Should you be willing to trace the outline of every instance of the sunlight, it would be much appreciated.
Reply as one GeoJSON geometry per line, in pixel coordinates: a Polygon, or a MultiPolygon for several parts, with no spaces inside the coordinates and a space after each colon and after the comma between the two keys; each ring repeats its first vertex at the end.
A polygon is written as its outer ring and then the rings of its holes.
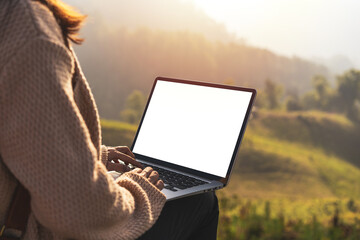
{"type": "Polygon", "coordinates": [[[218,22],[225,24],[228,30],[237,34],[237,36],[243,38],[249,43],[256,46],[270,49],[278,53],[289,56],[295,55],[312,59],[313,57],[329,58],[339,55],[343,55],[351,59],[355,66],[360,65],[360,60],[357,53],[360,53],[360,48],[358,44],[360,40],[360,32],[356,23],[360,21],[358,13],[360,6],[360,2],[352,0],[339,1],[329,0],[331,1],[319,0],[315,1],[305,0],[300,1],[274,0],[270,1],[260,0],[249,1],[241,0],[240,1],[232,0],[219,1],[213,0],[187,0],[192,2],[207,14],[218,22]]]}

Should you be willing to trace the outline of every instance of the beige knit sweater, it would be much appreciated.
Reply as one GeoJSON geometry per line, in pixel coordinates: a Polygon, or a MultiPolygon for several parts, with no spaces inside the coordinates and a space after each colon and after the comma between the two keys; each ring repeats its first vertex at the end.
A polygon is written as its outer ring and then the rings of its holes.
{"type": "Polygon", "coordinates": [[[97,109],[89,87],[79,67],[74,68],[76,59],[73,54],[64,44],[60,29],[50,11],[39,3],[28,0],[0,0],[0,188],[0,224],[2,224],[16,184],[15,177],[29,190],[31,197],[31,212],[25,239],[135,239],[152,226],[157,219],[165,202],[165,196],[146,179],[134,173],[126,173],[115,181],[109,176],[103,163],[107,157],[107,148],[101,145],[101,134],[97,109]],[[73,88],[71,81],[74,72],[77,85],[73,88]]]}

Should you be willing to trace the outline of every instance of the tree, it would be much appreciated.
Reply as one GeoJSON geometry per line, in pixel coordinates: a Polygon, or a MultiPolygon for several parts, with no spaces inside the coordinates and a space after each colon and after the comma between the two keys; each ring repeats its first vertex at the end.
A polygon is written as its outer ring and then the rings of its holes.
{"type": "Polygon", "coordinates": [[[265,84],[265,95],[267,103],[267,107],[270,109],[275,109],[279,107],[280,105],[280,100],[282,96],[283,90],[283,88],[279,85],[276,84],[276,83],[269,79],[266,79],[265,84]]]}
{"type": "Polygon", "coordinates": [[[120,116],[122,120],[132,124],[137,124],[140,122],[142,114],[144,110],[146,102],[146,99],[143,93],[137,90],[134,90],[128,97],[125,104],[125,108],[122,112],[121,110],[120,116]]]}
{"type": "Polygon", "coordinates": [[[315,75],[312,80],[313,87],[314,87],[316,92],[320,99],[322,99],[326,97],[327,93],[328,92],[330,87],[328,82],[326,78],[324,76],[320,75],[315,75]]]}
{"type": "Polygon", "coordinates": [[[316,75],[312,78],[312,82],[313,90],[310,91],[306,93],[303,97],[302,101],[305,109],[316,109],[325,111],[329,111],[333,109],[333,106],[331,105],[333,101],[334,95],[334,91],[331,87],[328,81],[324,76],[320,75],[316,75]]]}
{"type": "Polygon", "coordinates": [[[320,75],[315,75],[312,80],[312,83],[315,90],[317,101],[318,99],[318,108],[322,110],[327,110],[328,108],[328,104],[330,100],[330,96],[331,88],[328,81],[324,76],[320,75]]]}
{"type": "Polygon", "coordinates": [[[298,98],[294,96],[289,96],[286,101],[286,110],[289,111],[297,111],[302,110],[303,107],[302,107],[300,102],[298,98]]]}
{"type": "Polygon", "coordinates": [[[313,91],[309,91],[302,97],[302,101],[304,108],[304,109],[309,110],[314,109],[318,109],[319,107],[317,96],[315,92],[313,91]]]}
{"type": "Polygon", "coordinates": [[[264,90],[260,89],[256,91],[258,92],[257,93],[255,101],[254,106],[260,109],[266,108],[267,106],[267,101],[264,90]]]}
{"type": "Polygon", "coordinates": [[[359,112],[356,102],[360,100],[360,71],[352,69],[337,77],[337,81],[338,85],[337,90],[337,103],[339,110],[342,110],[347,116],[353,120],[354,117],[359,115],[358,110],[359,112]]]}

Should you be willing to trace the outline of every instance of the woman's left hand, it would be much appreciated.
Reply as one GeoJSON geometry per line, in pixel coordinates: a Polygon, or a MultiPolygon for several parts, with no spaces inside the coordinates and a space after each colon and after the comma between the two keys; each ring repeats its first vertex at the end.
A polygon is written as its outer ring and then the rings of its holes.
{"type": "Polygon", "coordinates": [[[109,171],[112,170],[119,172],[126,172],[132,170],[128,167],[128,163],[136,167],[143,168],[142,164],[138,162],[135,160],[135,156],[130,150],[127,146],[119,146],[117,147],[108,147],[108,161],[106,165],[106,166],[109,171]],[[121,160],[124,164],[120,163],[119,160],[121,160]]]}

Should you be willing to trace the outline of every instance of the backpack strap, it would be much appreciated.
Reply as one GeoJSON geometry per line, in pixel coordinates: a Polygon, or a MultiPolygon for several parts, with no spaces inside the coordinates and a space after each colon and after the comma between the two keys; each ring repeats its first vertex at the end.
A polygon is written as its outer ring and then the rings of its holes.
{"type": "Polygon", "coordinates": [[[1,226],[0,233],[0,240],[15,239],[20,239],[25,231],[26,229],[28,219],[30,212],[30,196],[27,190],[19,183],[15,190],[5,221],[3,226],[1,226]]]}

